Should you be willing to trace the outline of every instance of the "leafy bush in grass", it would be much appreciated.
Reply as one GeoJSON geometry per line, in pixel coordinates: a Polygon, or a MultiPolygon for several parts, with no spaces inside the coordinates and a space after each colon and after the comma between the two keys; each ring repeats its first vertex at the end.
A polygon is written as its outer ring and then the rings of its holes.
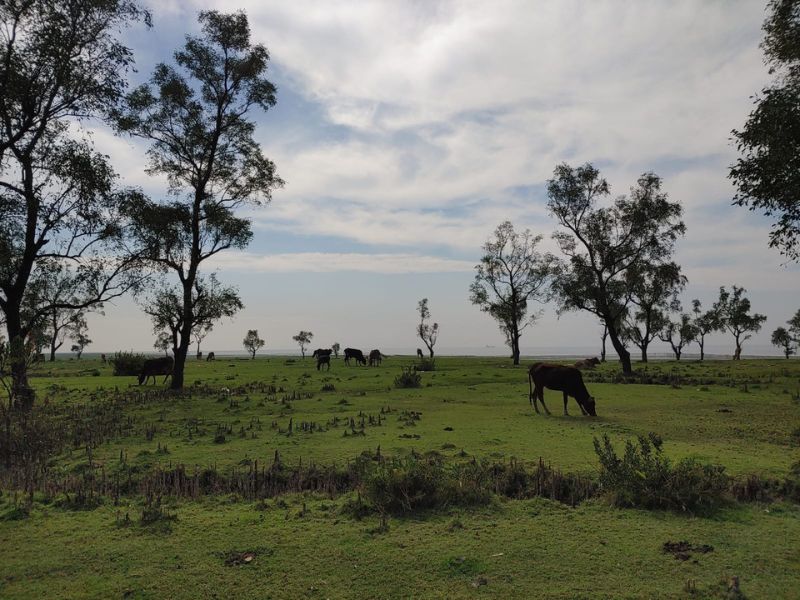
{"type": "Polygon", "coordinates": [[[408,368],[403,368],[401,374],[396,377],[394,381],[394,386],[397,388],[417,388],[421,387],[421,376],[413,366],[408,368]]]}
{"type": "Polygon", "coordinates": [[[130,352],[117,352],[109,361],[113,367],[113,376],[134,376],[140,373],[144,362],[146,358],[143,354],[136,353],[130,352]]]}
{"type": "Polygon", "coordinates": [[[365,474],[363,483],[365,499],[381,513],[403,514],[422,509],[438,508],[454,505],[472,505],[489,503],[492,494],[487,486],[483,485],[480,479],[463,471],[466,467],[457,465],[445,466],[439,457],[420,458],[410,457],[385,462],[378,465],[365,474]]]}
{"type": "Polygon", "coordinates": [[[663,454],[661,437],[651,432],[648,436],[639,436],[637,443],[627,440],[623,457],[617,455],[608,437],[604,435],[602,441],[594,438],[594,447],[601,464],[600,483],[603,490],[609,494],[614,504],[624,507],[635,507],[653,509],[667,509],[694,512],[712,510],[722,504],[729,487],[729,478],[724,472],[724,467],[699,463],[694,459],[682,459],[675,465],[663,454]]]}
{"type": "Polygon", "coordinates": [[[415,367],[417,371],[426,372],[435,371],[435,359],[429,358],[421,358],[417,363],[415,367]]]}

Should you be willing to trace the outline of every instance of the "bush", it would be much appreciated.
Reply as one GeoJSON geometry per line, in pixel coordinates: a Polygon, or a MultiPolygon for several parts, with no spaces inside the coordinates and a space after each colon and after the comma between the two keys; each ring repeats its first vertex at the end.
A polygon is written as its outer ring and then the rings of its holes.
{"type": "Polygon", "coordinates": [[[473,473],[464,472],[470,467],[456,466],[445,467],[439,456],[431,456],[424,458],[411,457],[403,459],[397,459],[379,464],[364,475],[363,486],[365,499],[381,513],[403,514],[422,509],[440,508],[453,505],[472,505],[489,503],[491,497],[491,493],[484,481],[473,473]]]}
{"type": "Polygon", "coordinates": [[[416,366],[416,370],[422,372],[426,372],[435,371],[435,360],[431,358],[421,358],[418,362],[416,366]]]}
{"type": "Polygon", "coordinates": [[[117,352],[109,361],[113,367],[113,376],[132,376],[139,375],[146,357],[142,354],[134,353],[129,351],[127,352],[117,352]]]}
{"type": "Polygon", "coordinates": [[[654,509],[667,509],[694,512],[712,510],[722,504],[729,486],[729,479],[722,466],[702,464],[694,459],[683,459],[675,465],[663,454],[661,437],[651,432],[647,437],[640,436],[637,443],[627,440],[623,457],[618,457],[607,436],[603,435],[603,440],[594,439],[595,451],[601,463],[600,482],[601,488],[610,495],[612,501],[616,506],[654,509]]]}
{"type": "Polygon", "coordinates": [[[421,387],[421,376],[415,367],[404,367],[400,375],[397,376],[394,381],[394,386],[397,388],[417,388],[421,387]]]}

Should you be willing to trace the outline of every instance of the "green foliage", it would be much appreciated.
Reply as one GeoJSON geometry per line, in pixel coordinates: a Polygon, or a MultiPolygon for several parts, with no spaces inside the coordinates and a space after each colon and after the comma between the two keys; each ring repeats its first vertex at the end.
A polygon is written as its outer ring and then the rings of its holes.
{"type": "Polygon", "coordinates": [[[720,316],[720,321],[724,329],[726,329],[734,336],[736,347],[733,359],[740,359],[743,342],[751,338],[753,333],[757,333],[768,318],[764,315],[756,313],[750,314],[751,307],[750,300],[744,296],[746,289],[733,285],[730,293],[724,286],[720,287],[719,298],[714,305],[714,309],[720,316]]]}
{"type": "Polygon", "coordinates": [[[542,239],[542,235],[534,236],[528,229],[518,234],[510,221],[505,221],[496,228],[493,237],[483,245],[484,255],[476,268],[475,279],[470,287],[470,301],[496,320],[510,343],[514,364],[519,364],[519,341],[522,330],[535,321],[537,313],[528,314],[528,301],[542,301],[547,299],[547,288],[552,272],[553,256],[535,251],[542,239]]]}
{"type": "Polygon", "coordinates": [[[143,364],[146,359],[145,355],[139,353],[135,353],[131,351],[121,351],[116,353],[108,360],[113,368],[113,375],[118,376],[132,376],[139,375],[142,369],[143,364]]]}
{"type": "Polygon", "coordinates": [[[561,311],[585,310],[599,317],[607,327],[609,336],[620,358],[624,372],[631,373],[630,353],[625,349],[621,328],[627,314],[633,273],[647,267],[668,263],[677,239],[685,233],[681,204],[669,201],[662,189],[662,179],[653,173],[642,173],[629,196],[618,196],[609,206],[598,206],[599,201],[610,194],[609,184],[590,163],[576,168],[562,163],[555,168],[553,178],[547,183],[548,207],[562,229],[552,234],[565,258],[557,267],[553,290],[559,301],[561,311]]]}
{"type": "MultiPolygon", "coordinates": [[[[136,269],[139,263],[128,253],[123,242],[124,230],[120,204],[128,192],[117,188],[117,177],[107,157],[94,149],[90,140],[72,125],[76,118],[105,118],[127,88],[126,75],[133,62],[132,52],[118,39],[126,28],[141,20],[149,22],[149,15],[135,0],[120,0],[111,2],[12,1],[0,3],[0,19],[3,24],[3,42],[0,51],[0,119],[4,124],[0,150],[3,191],[0,205],[0,284],[11,344],[16,344],[27,338],[53,310],[83,310],[125,293],[137,284],[136,269]],[[53,295],[37,293],[55,271],[62,271],[65,295],[55,302],[53,295]],[[67,263],[80,265],[72,270],[62,266],[67,263]]],[[[21,358],[13,358],[15,394],[33,401],[27,377],[28,364],[21,358]]]]}
{"type": "Polygon", "coordinates": [[[454,465],[446,465],[437,457],[409,457],[386,461],[371,469],[365,476],[363,487],[364,498],[381,513],[404,514],[424,509],[440,508],[456,505],[475,505],[488,503],[492,497],[489,489],[481,483],[480,478],[465,476],[465,468],[454,465]]]}
{"type": "Polygon", "coordinates": [[[401,389],[406,388],[417,388],[421,387],[421,376],[417,371],[417,367],[411,366],[413,367],[403,367],[400,375],[396,376],[394,380],[394,386],[401,389]]]}
{"type": "Polygon", "coordinates": [[[609,494],[613,503],[618,506],[698,512],[713,510],[721,506],[729,485],[729,479],[721,466],[702,464],[693,459],[682,459],[675,465],[663,454],[661,437],[651,432],[648,436],[639,436],[636,444],[630,440],[626,442],[624,456],[618,457],[608,437],[604,435],[601,441],[594,438],[594,448],[601,465],[600,480],[601,488],[609,494]]]}
{"type": "Polygon", "coordinates": [[[265,340],[259,337],[258,330],[249,330],[242,342],[244,347],[250,354],[254,360],[257,351],[265,345],[265,340]]]}
{"type": "Polygon", "coordinates": [[[218,314],[234,313],[242,304],[233,288],[219,288],[215,298],[212,284],[202,285],[207,294],[196,288],[203,282],[199,275],[202,263],[225,249],[246,247],[253,236],[251,218],[237,214],[245,204],[258,205],[271,199],[272,191],[283,183],[276,173],[274,163],[265,157],[254,137],[255,127],[247,112],[256,107],[266,110],[276,104],[276,88],[266,77],[269,55],[264,45],[252,44],[247,16],[243,11],[228,14],[207,10],[198,14],[202,35],[187,35],[185,45],[174,54],[174,64],[159,63],[148,82],[127,95],[125,108],[117,113],[118,129],[150,141],[148,173],[166,176],[172,195],[158,202],[139,197],[125,207],[132,222],[132,233],[148,262],[172,274],[180,283],[165,289],[168,296],[157,302],[169,310],[155,311],[159,319],[164,311],[174,322],[168,325],[178,340],[171,386],[177,390],[183,387],[186,354],[193,333],[214,320],[196,311],[198,301],[207,297],[218,314]]]}
{"type": "Polygon", "coordinates": [[[431,372],[436,370],[436,363],[435,359],[427,358],[423,357],[417,361],[414,367],[418,372],[431,372]]]}
{"type": "Polygon", "coordinates": [[[791,260],[797,261],[800,257],[800,174],[794,166],[800,157],[800,46],[798,33],[800,29],[800,11],[796,0],[770,0],[768,6],[769,14],[764,24],[765,37],[762,45],[771,73],[776,76],[772,84],[761,90],[742,130],[732,130],[741,156],[730,169],[729,176],[736,186],[735,204],[759,211],[774,219],[768,245],[776,248],[791,260]]]}
{"type": "Polygon", "coordinates": [[[418,302],[417,311],[420,317],[420,321],[416,328],[417,336],[421,339],[428,349],[430,357],[433,358],[434,353],[433,349],[437,341],[439,332],[439,324],[435,322],[431,324],[426,322],[431,316],[427,298],[424,298],[418,302]]]}

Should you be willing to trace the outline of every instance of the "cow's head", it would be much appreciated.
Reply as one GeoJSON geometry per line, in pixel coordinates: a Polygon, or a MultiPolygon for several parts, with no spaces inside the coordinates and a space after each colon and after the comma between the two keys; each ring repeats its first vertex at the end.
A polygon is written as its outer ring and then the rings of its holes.
{"type": "Polygon", "coordinates": [[[597,416],[596,409],[596,402],[594,397],[588,396],[586,400],[583,401],[583,406],[587,413],[591,416],[597,416]]]}

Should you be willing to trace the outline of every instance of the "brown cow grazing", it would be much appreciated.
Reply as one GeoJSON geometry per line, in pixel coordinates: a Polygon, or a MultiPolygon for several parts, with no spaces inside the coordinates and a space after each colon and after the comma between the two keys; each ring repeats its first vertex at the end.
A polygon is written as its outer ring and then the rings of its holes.
{"type": "Polygon", "coordinates": [[[328,372],[330,369],[330,354],[317,354],[316,357],[317,362],[316,367],[318,371],[321,370],[322,366],[326,364],[328,372]]]}
{"type": "Polygon", "coordinates": [[[586,369],[593,370],[596,366],[600,364],[600,360],[596,357],[591,357],[593,358],[589,358],[577,361],[574,365],[575,368],[580,369],[586,369]]]}
{"type": "Polygon", "coordinates": [[[369,366],[380,366],[382,359],[387,357],[382,354],[379,350],[375,349],[369,353],[369,366]]]}
{"type": "Polygon", "coordinates": [[[163,383],[166,383],[167,378],[171,377],[174,365],[173,357],[166,356],[154,359],[149,359],[144,361],[142,368],[138,377],[139,385],[146,384],[152,376],[155,385],[157,376],[161,375],[165,376],[163,383]]]}
{"type": "Polygon", "coordinates": [[[543,390],[546,388],[563,392],[564,406],[564,415],[568,415],[567,406],[569,396],[573,396],[576,400],[584,415],[596,416],[596,401],[589,393],[584,384],[580,370],[574,367],[561,365],[542,363],[534,363],[529,370],[529,399],[536,412],[540,412],[537,403],[537,397],[548,416],[550,412],[544,403],[543,390]]]}

